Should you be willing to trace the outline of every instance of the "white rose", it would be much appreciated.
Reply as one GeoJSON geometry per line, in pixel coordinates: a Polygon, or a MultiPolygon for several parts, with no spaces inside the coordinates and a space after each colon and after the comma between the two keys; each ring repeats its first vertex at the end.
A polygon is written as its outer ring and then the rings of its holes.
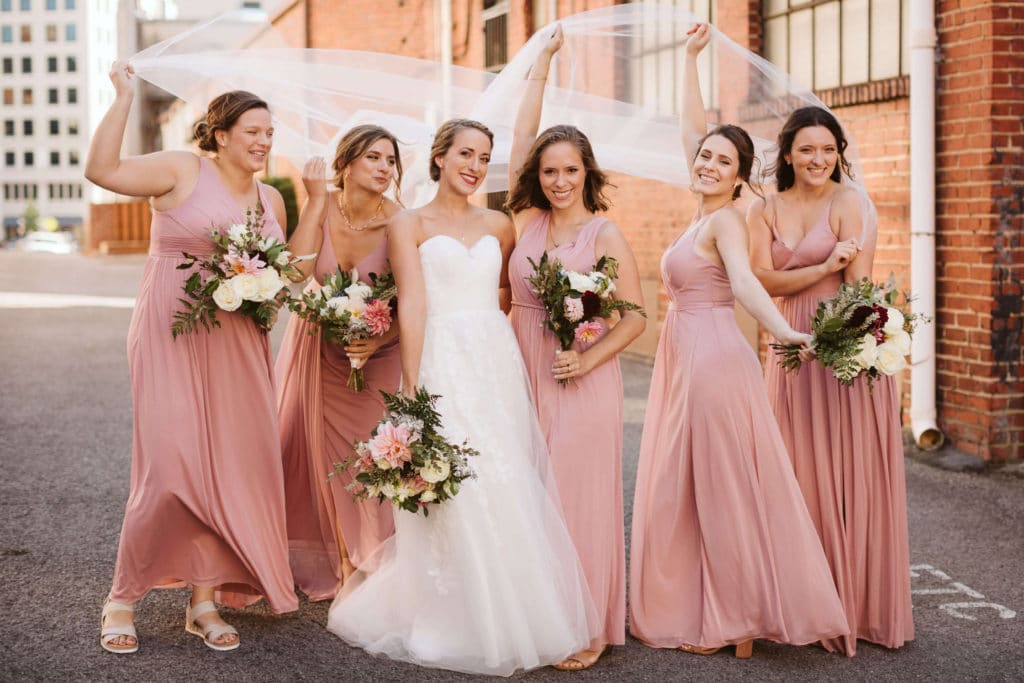
{"type": "Polygon", "coordinates": [[[319,291],[323,299],[329,299],[333,296],[334,292],[333,288],[329,285],[324,285],[319,291]]]}
{"type": "Polygon", "coordinates": [[[446,461],[430,460],[419,471],[421,477],[426,481],[432,484],[444,481],[450,476],[450,464],[446,461]]]}
{"type": "Polygon", "coordinates": [[[365,484],[367,494],[370,497],[378,497],[381,493],[381,487],[375,483],[365,484]]]}
{"type": "Polygon", "coordinates": [[[233,277],[230,281],[237,295],[243,299],[253,301],[261,301],[258,282],[256,276],[248,274],[241,274],[233,277]]]}
{"type": "Polygon", "coordinates": [[[287,266],[290,260],[291,256],[291,252],[284,250],[278,256],[275,260],[275,264],[282,267],[287,266]]]}
{"type": "Polygon", "coordinates": [[[897,308],[887,308],[887,320],[883,328],[884,332],[888,335],[896,333],[898,331],[903,330],[905,319],[902,313],[897,308]]]}
{"type": "Polygon", "coordinates": [[[257,278],[259,296],[265,301],[274,298],[284,285],[275,268],[267,267],[260,272],[257,278]]]}
{"type": "Polygon", "coordinates": [[[427,503],[435,501],[437,497],[434,491],[428,489],[424,491],[420,494],[419,501],[427,503]]]}
{"type": "Polygon", "coordinates": [[[382,486],[380,491],[383,496],[388,499],[394,499],[397,493],[397,490],[394,484],[388,483],[382,486]]]}
{"type": "Polygon", "coordinates": [[[229,282],[225,281],[220,284],[214,292],[212,296],[217,306],[221,309],[227,311],[235,311],[241,306],[243,299],[235,291],[229,282]]]}
{"type": "Polygon", "coordinates": [[[244,240],[245,236],[248,231],[247,225],[243,224],[233,224],[228,229],[227,233],[231,242],[240,243],[244,240]]]}
{"type": "Polygon", "coordinates": [[[590,277],[570,270],[567,274],[570,285],[573,289],[579,292],[592,292],[596,290],[597,286],[593,279],[590,277]]]}
{"type": "Polygon", "coordinates": [[[352,298],[346,298],[346,303],[344,306],[344,310],[346,310],[350,313],[352,317],[356,318],[360,317],[366,308],[366,304],[362,299],[352,298]]]}
{"type": "Polygon", "coordinates": [[[590,273],[588,277],[594,282],[596,287],[595,291],[603,298],[607,298],[615,291],[616,287],[614,281],[602,272],[595,271],[590,273]]]}
{"type": "Polygon", "coordinates": [[[862,368],[867,369],[873,368],[877,358],[877,341],[873,335],[869,334],[865,334],[862,341],[862,346],[860,351],[857,355],[855,359],[862,368]]]}
{"type": "Polygon", "coordinates": [[[878,346],[876,366],[883,373],[887,375],[893,375],[902,370],[906,365],[906,361],[905,357],[895,345],[887,342],[878,346]]]}
{"type": "Polygon", "coordinates": [[[403,482],[397,486],[395,490],[396,496],[399,502],[404,501],[414,494],[410,486],[403,482]]]}
{"type": "Polygon", "coordinates": [[[333,310],[338,311],[344,310],[349,303],[349,298],[345,296],[331,297],[326,303],[327,307],[333,310]]]}
{"type": "Polygon", "coordinates": [[[886,343],[890,343],[896,346],[903,355],[908,355],[911,351],[911,337],[905,330],[901,329],[893,333],[886,332],[886,343]]]}
{"type": "Polygon", "coordinates": [[[372,288],[362,283],[356,282],[345,289],[345,293],[351,298],[363,301],[371,296],[372,292],[372,288]]]}

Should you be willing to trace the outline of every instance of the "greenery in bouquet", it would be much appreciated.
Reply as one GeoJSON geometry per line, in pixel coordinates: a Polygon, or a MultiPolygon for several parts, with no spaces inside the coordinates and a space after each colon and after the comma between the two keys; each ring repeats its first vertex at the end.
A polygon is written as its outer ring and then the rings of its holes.
{"type": "Polygon", "coordinates": [[[287,244],[269,236],[262,235],[263,211],[258,208],[247,210],[245,223],[234,224],[225,229],[213,229],[210,236],[217,250],[212,254],[200,257],[182,251],[183,262],[176,267],[180,270],[195,269],[183,285],[184,297],[178,300],[185,308],[174,313],[171,328],[172,337],[197,332],[200,326],[208,331],[221,325],[216,316],[219,311],[236,312],[250,318],[265,332],[271,328],[281,305],[289,299],[287,283],[302,277],[287,244]]]}
{"type": "Polygon", "coordinates": [[[385,500],[406,511],[428,515],[430,505],[440,504],[456,495],[464,479],[476,477],[468,459],[479,454],[465,443],[453,444],[439,433],[443,423],[435,405],[440,396],[431,394],[424,388],[418,387],[413,398],[381,391],[389,414],[374,427],[369,440],[355,444],[355,456],[345,463],[335,463],[331,477],[347,474],[351,479],[346,488],[357,498],[385,500]]]}

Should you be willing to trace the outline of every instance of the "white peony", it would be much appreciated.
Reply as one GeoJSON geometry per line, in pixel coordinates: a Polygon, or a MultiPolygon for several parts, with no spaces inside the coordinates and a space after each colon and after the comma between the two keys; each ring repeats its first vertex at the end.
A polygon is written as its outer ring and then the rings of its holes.
{"type": "Polygon", "coordinates": [[[291,258],[291,252],[287,250],[283,250],[278,256],[275,260],[275,265],[282,267],[287,266],[291,258]]]}
{"type": "Polygon", "coordinates": [[[261,271],[257,277],[257,281],[259,294],[264,301],[273,299],[285,284],[282,281],[275,268],[267,267],[261,271]]]}
{"type": "Polygon", "coordinates": [[[424,491],[420,494],[419,501],[427,503],[435,501],[437,497],[434,491],[428,489],[424,491]]]}
{"type": "Polygon", "coordinates": [[[610,295],[616,291],[616,286],[613,280],[603,273],[596,271],[589,273],[589,278],[596,283],[596,291],[602,298],[607,299],[610,295]]]}
{"type": "Polygon", "coordinates": [[[239,244],[243,242],[248,229],[247,225],[243,224],[233,224],[228,228],[227,235],[231,242],[239,244]]]}
{"type": "Polygon", "coordinates": [[[902,370],[907,365],[905,355],[893,344],[887,342],[878,346],[877,353],[876,367],[883,373],[887,375],[893,375],[902,370]]]}
{"type": "Polygon", "coordinates": [[[891,335],[903,330],[905,321],[903,314],[898,309],[892,308],[887,308],[887,320],[882,330],[888,335],[891,335]]]}
{"type": "Polygon", "coordinates": [[[886,337],[886,343],[890,343],[896,346],[904,356],[911,353],[911,338],[909,334],[902,329],[892,333],[887,332],[886,337]]]}
{"type": "Polygon", "coordinates": [[[591,277],[572,271],[568,271],[567,274],[570,285],[573,289],[579,292],[594,292],[597,288],[597,284],[591,277]]]}
{"type": "Polygon", "coordinates": [[[397,490],[394,484],[390,483],[382,485],[380,492],[385,498],[390,499],[394,499],[397,493],[397,490]]]}
{"type": "Polygon", "coordinates": [[[877,341],[872,334],[865,334],[862,341],[862,346],[860,351],[857,355],[855,359],[860,366],[866,370],[874,367],[877,357],[877,341]]]}
{"type": "Polygon", "coordinates": [[[395,494],[399,503],[404,501],[414,494],[412,488],[403,482],[395,487],[395,494]]]}
{"type": "Polygon", "coordinates": [[[372,288],[364,283],[356,282],[345,289],[345,292],[350,298],[364,301],[372,295],[372,288]]]}
{"type": "Polygon", "coordinates": [[[450,466],[448,462],[443,460],[430,460],[419,471],[420,476],[426,481],[432,484],[444,481],[450,476],[450,466]]]}
{"type": "Polygon", "coordinates": [[[225,281],[219,285],[212,295],[215,303],[221,309],[227,311],[236,311],[241,305],[244,299],[239,296],[229,282],[225,281]]]}
{"type": "Polygon", "coordinates": [[[258,282],[256,276],[248,274],[239,274],[229,280],[237,295],[243,299],[253,301],[261,301],[258,282]]]}

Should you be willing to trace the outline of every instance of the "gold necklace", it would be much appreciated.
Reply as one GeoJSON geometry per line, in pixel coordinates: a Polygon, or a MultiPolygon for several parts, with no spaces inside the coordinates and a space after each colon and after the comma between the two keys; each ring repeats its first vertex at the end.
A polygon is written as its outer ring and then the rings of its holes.
{"type": "Polygon", "coordinates": [[[380,216],[383,208],[384,200],[384,196],[382,195],[375,211],[368,221],[358,227],[353,226],[345,210],[341,191],[337,195],[337,203],[339,211],[348,229],[355,231],[364,231],[380,216]]]}
{"type": "Polygon", "coordinates": [[[554,248],[558,248],[564,244],[574,244],[579,238],[579,228],[581,227],[593,219],[592,215],[585,220],[573,226],[573,234],[571,242],[564,242],[560,243],[556,240],[552,222],[549,220],[548,227],[548,236],[552,243],[554,248]]]}

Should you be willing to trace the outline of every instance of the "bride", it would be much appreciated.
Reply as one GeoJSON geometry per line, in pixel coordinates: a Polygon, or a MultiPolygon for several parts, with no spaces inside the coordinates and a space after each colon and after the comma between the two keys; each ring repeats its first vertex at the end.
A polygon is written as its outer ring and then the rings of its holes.
{"type": "Polygon", "coordinates": [[[327,628],[349,643],[373,653],[426,666],[481,674],[504,675],[558,662],[587,646],[599,627],[579,561],[561,515],[547,461],[547,453],[529,396],[529,384],[514,333],[504,313],[510,304],[507,264],[515,239],[513,224],[504,214],[470,205],[468,199],[485,180],[493,139],[491,132],[478,122],[458,118],[444,123],[436,133],[430,155],[430,176],[440,183],[436,197],[421,209],[396,214],[390,226],[389,256],[398,287],[402,342],[403,390],[411,395],[416,384],[442,396],[438,404],[448,439],[467,442],[481,453],[470,461],[477,473],[452,500],[432,508],[429,517],[396,512],[395,535],[374,554],[346,584],[330,608],[327,628]]]}

